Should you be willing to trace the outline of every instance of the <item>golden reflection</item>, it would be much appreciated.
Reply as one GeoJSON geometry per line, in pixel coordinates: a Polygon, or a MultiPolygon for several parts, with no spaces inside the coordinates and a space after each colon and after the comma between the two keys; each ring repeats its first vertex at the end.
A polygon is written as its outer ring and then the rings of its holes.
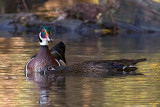
{"type": "Polygon", "coordinates": [[[158,3],[160,3],[160,0],[151,0],[158,3]]]}
{"type": "MultiPolygon", "coordinates": [[[[106,102],[111,102],[109,101],[116,102],[118,103],[116,104],[110,104],[113,106],[118,106],[122,105],[125,107],[124,105],[131,105],[135,106],[144,105],[154,105],[160,102],[159,98],[159,94],[158,96],[157,93],[159,90],[159,83],[157,85],[157,78],[159,82],[159,79],[160,71],[159,72],[160,66],[160,62],[149,62],[145,61],[147,62],[140,63],[136,66],[139,68],[137,72],[140,72],[144,74],[144,75],[134,77],[132,76],[115,78],[111,78],[105,82],[106,90],[107,90],[105,93],[106,102]]],[[[109,105],[109,103],[104,104],[107,105],[109,105]]]]}
{"type": "Polygon", "coordinates": [[[82,97],[83,103],[83,107],[89,107],[89,105],[91,102],[92,91],[92,87],[89,85],[84,83],[86,82],[84,81],[83,88],[85,90],[82,90],[83,99],[82,97]],[[87,91],[86,92],[86,90],[87,90],[87,91]]]}
{"type": "Polygon", "coordinates": [[[11,66],[16,63],[21,63],[22,59],[21,61],[22,57],[26,56],[24,51],[23,50],[26,43],[25,44],[24,38],[20,37],[14,37],[12,38],[0,38],[0,42],[1,50],[4,50],[0,52],[0,58],[1,56],[0,64],[1,68],[0,69],[12,70],[12,67],[14,71],[16,67],[17,71],[18,69],[18,67],[11,66]],[[21,54],[22,53],[24,54],[21,54]]]}
{"type": "Polygon", "coordinates": [[[24,38],[20,37],[12,37],[14,38],[10,38],[10,42],[11,42],[13,47],[18,46],[25,46],[24,38]]]}
{"type": "Polygon", "coordinates": [[[37,100],[35,97],[39,98],[39,95],[37,91],[32,90],[33,86],[35,88],[33,83],[31,82],[27,82],[25,81],[24,70],[24,66],[27,61],[30,57],[27,53],[26,54],[24,48],[27,44],[28,46],[28,43],[26,43],[25,38],[21,37],[14,37],[6,38],[0,37],[0,45],[1,49],[0,56],[0,85],[0,104],[2,107],[7,105],[8,107],[17,106],[23,106],[29,104],[38,104],[37,100]],[[33,95],[35,96],[32,96],[33,95]],[[31,100],[28,100],[29,99],[31,100]]]}
{"type": "Polygon", "coordinates": [[[32,95],[36,92],[34,90],[30,91],[31,88],[32,90],[32,84],[26,83],[28,82],[24,83],[24,81],[16,80],[1,80],[0,85],[1,83],[0,90],[0,99],[1,99],[0,103],[1,107],[8,105],[6,106],[11,107],[13,107],[13,105],[16,106],[24,106],[26,103],[26,105],[29,104],[35,104],[37,101],[33,98],[35,97],[31,97],[30,94],[32,95]],[[31,100],[27,100],[27,98],[29,99],[31,100]],[[27,84],[29,85],[24,85],[27,84]],[[27,92],[29,91],[30,93],[27,92]]]}

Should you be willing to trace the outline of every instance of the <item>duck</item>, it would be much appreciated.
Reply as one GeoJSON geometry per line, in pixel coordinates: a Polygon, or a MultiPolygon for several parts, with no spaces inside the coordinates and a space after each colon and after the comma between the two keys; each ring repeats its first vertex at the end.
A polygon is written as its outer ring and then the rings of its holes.
{"type": "Polygon", "coordinates": [[[72,76],[89,77],[104,77],[119,76],[136,75],[142,75],[141,73],[137,73],[136,70],[138,69],[135,65],[140,62],[146,61],[148,59],[144,58],[142,58],[140,59],[131,60],[129,59],[111,60],[91,60],[78,63],[70,65],[71,66],[51,66],[47,65],[44,67],[42,69],[39,73],[42,75],[51,76],[52,74],[52,77],[65,76],[72,76]]]}
{"type": "Polygon", "coordinates": [[[39,71],[44,67],[47,65],[52,66],[63,66],[61,65],[65,66],[66,65],[65,52],[65,48],[66,48],[64,43],[62,42],[60,42],[58,43],[49,50],[49,46],[48,48],[49,43],[52,43],[53,39],[52,41],[51,27],[46,26],[42,26],[41,25],[40,30],[38,37],[40,46],[39,52],[31,57],[31,59],[26,63],[25,68],[25,73],[26,77],[30,77],[34,75],[33,74],[38,72],[39,71]]]}

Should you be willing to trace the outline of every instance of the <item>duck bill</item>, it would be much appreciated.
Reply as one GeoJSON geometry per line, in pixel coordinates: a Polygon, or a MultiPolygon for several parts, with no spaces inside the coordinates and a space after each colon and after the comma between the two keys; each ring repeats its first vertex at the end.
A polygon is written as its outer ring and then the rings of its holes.
{"type": "Polygon", "coordinates": [[[47,32],[46,34],[46,38],[50,44],[51,43],[53,42],[53,41],[51,37],[47,32]]]}
{"type": "Polygon", "coordinates": [[[48,40],[49,43],[52,43],[53,41],[53,39],[49,36],[47,40],[48,40]]]}

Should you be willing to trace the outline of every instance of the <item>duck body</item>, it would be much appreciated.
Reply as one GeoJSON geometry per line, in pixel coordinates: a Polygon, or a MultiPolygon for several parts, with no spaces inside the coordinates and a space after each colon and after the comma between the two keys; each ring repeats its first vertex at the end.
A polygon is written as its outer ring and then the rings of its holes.
{"type": "Polygon", "coordinates": [[[74,64],[70,66],[58,66],[60,67],[52,66],[48,66],[48,65],[41,69],[40,74],[45,75],[53,75],[70,76],[77,76],[94,77],[107,77],[112,76],[129,75],[140,75],[140,73],[136,73],[135,70],[137,70],[137,68],[133,66],[139,62],[145,61],[147,59],[143,59],[131,60],[124,59],[120,60],[99,60],[85,61],[80,63],[74,64]]]}
{"type": "Polygon", "coordinates": [[[52,57],[50,50],[49,52],[48,46],[40,46],[40,50],[38,54],[37,53],[36,57],[33,57],[29,62],[26,69],[27,69],[28,72],[26,73],[30,74],[32,73],[29,73],[34,71],[35,72],[41,70],[42,68],[43,67],[47,65],[53,66],[54,65],[59,66],[58,62],[57,62],[53,56],[52,57]]]}
{"type": "Polygon", "coordinates": [[[52,66],[61,66],[61,63],[64,64],[66,63],[64,53],[65,55],[65,46],[63,42],[61,42],[57,44],[52,48],[51,49],[50,51],[48,47],[48,42],[52,42],[52,40],[50,36],[51,35],[50,32],[50,28],[45,26],[41,28],[41,31],[39,35],[40,49],[38,53],[39,54],[37,54],[33,56],[32,57],[27,63],[25,66],[26,76],[26,77],[30,77],[32,76],[39,71],[44,67],[47,65],[52,66]]]}

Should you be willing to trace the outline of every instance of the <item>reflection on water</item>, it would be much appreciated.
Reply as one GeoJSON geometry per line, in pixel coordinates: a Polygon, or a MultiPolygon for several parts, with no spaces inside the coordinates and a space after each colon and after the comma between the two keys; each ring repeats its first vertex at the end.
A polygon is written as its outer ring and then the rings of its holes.
{"type": "MultiPolygon", "coordinates": [[[[55,82],[50,83],[46,81],[45,85],[41,86],[36,82],[26,80],[24,73],[24,66],[31,56],[39,50],[39,46],[36,34],[31,33],[29,34],[22,34],[21,37],[14,35],[8,34],[8,38],[3,36],[5,35],[0,35],[0,89],[0,103],[1,107],[6,106],[28,106],[32,107],[46,104],[51,106],[62,107],[68,106],[69,107],[104,107],[109,106],[113,107],[122,106],[158,106],[160,103],[160,93],[159,89],[160,85],[160,63],[159,61],[160,57],[159,53],[160,51],[159,34],[145,34],[123,35],[119,35],[115,37],[110,36],[92,37],[82,37],[78,40],[65,37],[60,34],[55,36],[54,44],[53,45],[59,41],[63,41],[67,46],[66,58],[69,64],[91,59],[114,59],[129,58],[129,59],[144,58],[145,57],[149,59],[146,62],[140,63],[136,66],[139,68],[137,71],[142,73],[145,75],[137,76],[118,77],[108,78],[98,78],[76,77],[66,77],[66,81],[65,84],[60,85],[55,82]]],[[[5,32],[2,34],[7,34],[5,32]]]]}

